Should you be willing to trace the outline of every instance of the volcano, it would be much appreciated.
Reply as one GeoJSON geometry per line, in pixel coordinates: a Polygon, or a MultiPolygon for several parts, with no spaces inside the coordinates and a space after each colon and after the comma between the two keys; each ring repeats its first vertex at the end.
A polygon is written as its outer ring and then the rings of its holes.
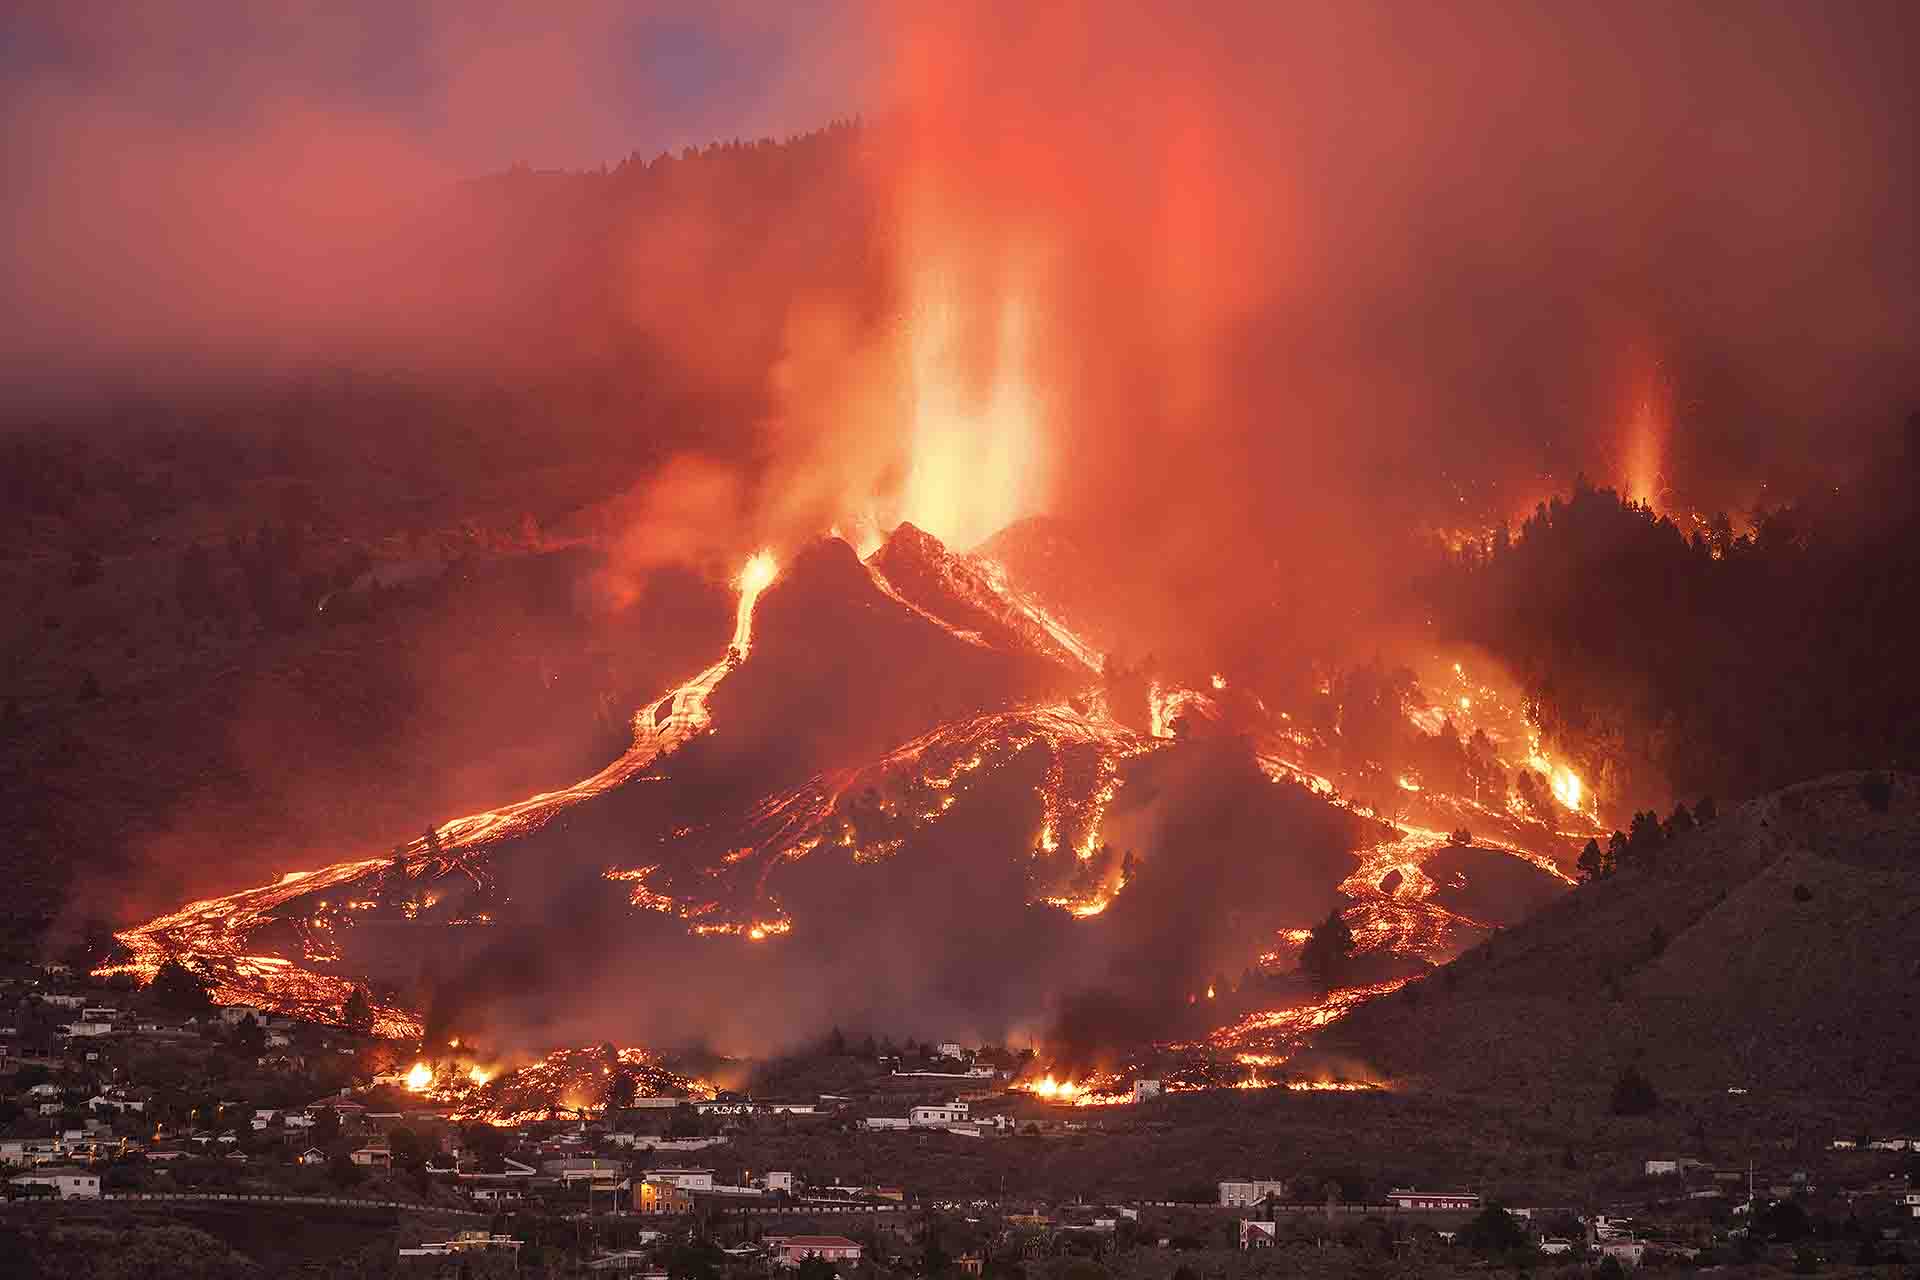
{"type": "MultiPolygon", "coordinates": [[[[841,539],[820,538],[780,563],[762,554],[740,572],[734,633],[711,665],[632,713],[632,746],[590,779],[497,809],[450,819],[387,854],[352,859],[188,906],[119,935],[140,974],[173,957],[205,970],[222,999],[330,1019],[362,981],[378,992],[376,1029],[394,1036],[475,1034],[540,1048],[605,1038],[609,1025],[647,1040],[765,1047],[828,1024],[960,1026],[988,1037],[1045,1025],[1069,993],[1110,989],[1167,1035],[1215,1031],[1218,1046],[1273,1060],[1257,1016],[1278,998],[1263,976],[1288,973],[1309,925],[1340,908],[1375,964],[1367,988],[1447,958],[1555,894],[1592,818],[1565,812],[1558,827],[1400,777],[1391,810],[1346,794],[1379,781],[1375,762],[1354,763],[1331,735],[1217,674],[1119,671],[1056,610],[1092,577],[1070,563],[1074,538],[1028,521],[1018,536],[965,556],[905,523],[864,561],[841,539]],[[1051,553],[1021,577],[993,549],[1042,545],[1051,553]]],[[[1398,712],[1417,722],[1447,690],[1407,697],[1398,712]]],[[[1523,769],[1529,744],[1509,725],[1500,738],[1523,769]]]]}

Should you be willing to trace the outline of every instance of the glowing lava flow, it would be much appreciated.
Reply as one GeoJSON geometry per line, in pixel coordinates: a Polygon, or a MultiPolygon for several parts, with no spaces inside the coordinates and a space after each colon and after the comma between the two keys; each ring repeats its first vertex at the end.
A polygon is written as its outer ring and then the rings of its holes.
{"type": "Polygon", "coordinates": [[[1404,977],[1373,984],[1337,989],[1319,1001],[1283,1009],[1252,1013],[1211,1033],[1206,1040],[1213,1049],[1232,1053],[1238,1061],[1249,1066],[1270,1067],[1282,1064],[1305,1044],[1312,1033],[1344,1018],[1359,1005],[1398,990],[1412,979],[1404,977]]]}
{"type": "MultiPolygon", "coordinates": [[[[1164,739],[1174,737],[1174,721],[1192,712],[1198,712],[1211,717],[1217,715],[1217,708],[1212,698],[1198,690],[1183,688],[1164,688],[1158,681],[1150,683],[1148,694],[1151,736],[1164,739]]],[[[1225,687],[1223,677],[1215,676],[1217,690],[1225,687]]]]}
{"type": "Polygon", "coordinates": [[[632,905],[687,920],[695,933],[735,933],[756,940],[790,930],[772,883],[776,872],[823,849],[843,850],[859,865],[883,863],[987,779],[1031,750],[1047,753],[1040,789],[1042,829],[1028,874],[1034,902],[1046,902],[1083,919],[1099,914],[1124,886],[1124,868],[1110,852],[1102,858],[1101,822],[1120,785],[1119,762],[1159,745],[1113,721],[1101,710],[1056,703],[984,713],[942,725],[863,767],[825,772],[761,801],[741,824],[685,830],[677,839],[697,842],[691,855],[675,860],[696,869],[678,882],[657,863],[607,871],[607,878],[628,883],[632,905]],[[730,917],[722,912],[722,901],[735,904],[730,917]]]}
{"type": "MultiPolygon", "coordinates": [[[[215,999],[224,1003],[255,1002],[280,1011],[327,1018],[344,1005],[354,986],[348,979],[307,970],[282,957],[252,954],[248,939],[255,930],[285,919],[305,924],[329,909],[325,900],[311,916],[303,904],[318,893],[396,865],[396,858],[383,857],[339,863],[309,872],[289,872],[274,884],[197,902],[116,936],[134,955],[128,963],[99,969],[100,974],[131,973],[148,981],[167,958],[193,960],[211,977],[215,999]]],[[[735,582],[739,595],[731,644],[726,656],[633,717],[633,743],[621,757],[590,778],[565,789],[539,794],[507,807],[453,819],[397,851],[398,869],[410,882],[459,869],[483,885],[489,877],[473,856],[491,843],[538,830],[565,809],[621,785],[711,725],[708,701],[714,690],[751,650],[753,613],[759,597],[778,577],[778,564],[768,551],[750,557],[735,582]]],[[[375,1009],[375,1030],[384,1036],[417,1036],[419,1021],[406,1010],[384,1006],[375,1009]]],[[[329,944],[303,949],[310,962],[335,955],[329,944]]]]}
{"type": "Polygon", "coordinates": [[[771,552],[763,550],[750,558],[734,582],[739,592],[732,649],[738,660],[744,660],[751,650],[753,609],[760,595],[777,577],[778,565],[771,552]]]}

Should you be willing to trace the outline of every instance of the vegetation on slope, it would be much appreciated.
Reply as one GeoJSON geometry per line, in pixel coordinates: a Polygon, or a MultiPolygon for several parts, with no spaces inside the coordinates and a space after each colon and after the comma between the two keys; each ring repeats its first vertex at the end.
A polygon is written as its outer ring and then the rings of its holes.
{"type": "Polygon", "coordinates": [[[1323,1037],[1319,1052],[1356,1057],[1399,1081],[1437,1091],[1566,1100],[1570,1105],[1605,1108],[1623,1071],[1634,1067],[1664,1096],[1744,1090],[1767,1097],[1805,1090],[1867,1123],[1911,1126],[1920,1059],[1911,1030],[1920,1012],[1920,955],[1913,944],[1920,918],[1920,787],[1910,775],[1840,774],[1764,796],[1565,897],[1396,996],[1364,1008],[1323,1037]]]}

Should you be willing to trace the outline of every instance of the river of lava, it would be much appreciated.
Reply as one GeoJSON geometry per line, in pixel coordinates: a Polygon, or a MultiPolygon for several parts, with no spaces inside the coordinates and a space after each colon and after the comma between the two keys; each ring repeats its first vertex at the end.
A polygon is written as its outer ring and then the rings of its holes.
{"type": "MultiPolygon", "coordinates": [[[[392,859],[383,857],[338,863],[315,871],[289,873],[273,884],[191,903],[175,912],[116,935],[132,954],[130,961],[99,970],[100,974],[130,973],[149,981],[165,959],[191,959],[205,970],[214,983],[214,998],[224,1003],[254,1002],[279,1011],[328,1018],[342,1007],[354,984],[349,979],[306,970],[283,957],[250,954],[248,936],[279,918],[288,903],[379,870],[392,859]]],[[[633,739],[629,750],[599,773],[570,787],[529,797],[515,804],[450,820],[436,830],[432,844],[424,835],[403,848],[404,866],[410,880],[461,870],[481,883],[486,873],[472,855],[499,840],[539,829],[564,809],[623,784],[682,743],[705,731],[711,722],[708,701],[714,690],[751,650],[753,609],[760,595],[777,577],[777,564],[763,551],[750,559],[735,582],[739,593],[732,642],[725,657],[632,717],[633,739]]],[[[386,1006],[376,1011],[376,1032],[409,1038],[419,1033],[418,1019],[406,1010],[386,1006]]],[[[331,943],[315,950],[331,957],[331,943]]]]}

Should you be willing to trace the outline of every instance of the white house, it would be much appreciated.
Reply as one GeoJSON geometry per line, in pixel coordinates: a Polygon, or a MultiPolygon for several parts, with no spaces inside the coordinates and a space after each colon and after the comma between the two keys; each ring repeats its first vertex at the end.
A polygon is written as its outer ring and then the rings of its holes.
{"type": "Polygon", "coordinates": [[[1569,1254],[1573,1247],[1573,1242],[1569,1239],[1562,1237],[1548,1237],[1541,1240],[1538,1247],[1541,1253],[1547,1255],[1560,1255],[1569,1254]]]}
{"type": "Polygon", "coordinates": [[[1675,1175],[1680,1172],[1680,1163],[1678,1159],[1672,1158],[1650,1158],[1644,1161],[1644,1173],[1648,1176],[1660,1176],[1675,1175]]]}
{"type": "Polygon", "coordinates": [[[766,1187],[769,1192],[786,1192],[790,1194],[796,1192],[795,1181],[795,1175],[790,1171],[771,1171],[766,1174],[766,1187]]]}
{"type": "Polygon", "coordinates": [[[563,1185],[570,1186],[577,1182],[610,1185],[621,1180],[626,1172],[625,1164],[593,1157],[570,1157],[544,1161],[541,1166],[543,1174],[558,1178],[563,1185]]]}
{"type": "Polygon", "coordinates": [[[1276,1241],[1276,1222],[1241,1219],[1239,1223],[1239,1249],[1272,1248],[1276,1241]]]}
{"type": "Polygon", "coordinates": [[[964,1057],[965,1051],[961,1045],[956,1042],[943,1042],[937,1047],[936,1056],[942,1058],[960,1059],[964,1057]]]}
{"type": "Polygon", "coordinates": [[[59,1166],[55,1165],[13,1176],[9,1181],[16,1186],[41,1185],[51,1187],[60,1198],[99,1198],[101,1194],[100,1176],[76,1166],[59,1166]]]}
{"type": "Polygon", "coordinates": [[[871,1130],[904,1130],[912,1127],[909,1118],[899,1117],[867,1117],[861,1121],[864,1128],[871,1130]]]}
{"type": "Polygon", "coordinates": [[[858,1264],[864,1249],[859,1243],[842,1236],[796,1236],[778,1238],[778,1245],[773,1245],[776,1264],[784,1268],[797,1268],[804,1259],[817,1258],[829,1262],[844,1262],[858,1264]]]}
{"type": "Polygon", "coordinates": [[[462,1182],[508,1183],[532,1178],[537,1173],[533,1167],[509,1157],[503,1157],[501,1171],[497,1173],[482,1172],[474,1162],[464,1161],[458,1165],[457,1179],[462,1182]]]}
{"type": "Polygon", "coordinates": [[[684,1190],[711,1190],[713,1186],[713,1171],[709,1169],[671,1168],[648,1169],[644,1173],[644,1180],[665,1182],[684,1190]]]}
{"type": "Polygon", "coordinates": [[[328,1157],[324,1150],[315,1147],[307,1149],[300,1154],[298,1161],[301,1165],[312,1166],[323,1165],[327,1163],[328,1157]]]}
{"type": "Polygon", "coordinates": [[[910,1109],[909,1121],[910,1127],[943,1127],[950,1124],[964,1123],[969,1120],[969,1104],[955,1101],[939,1105],[916,1105],[910,1109]]]}
{"type": "Polygon", "coordinates": [[[1133,1101],[1137,1104],[1148,1099],[1162,1096],[1164,1092],[1163,1080],[1155,1079],[1137,1079],[1134,1083],[1132,1093],[1133,1101]]]}
{"type": "Polygon", "coordinates": [[[1262,1202],[1270,1195],[1276,1198],[1284,1198],[1287,1192],[1287,1185],[1285,1180],[1270,1180],[1224,1181],[1219,1183],[1219,1204],[1224,1207],[1251,1207],[1262,1202]]]}
{"type": "Polygon", "coordinates": [[[1481,1197],[1476,1193],[1456,1192],[1434,1192],[1405,1189],[1396,1189],[1389,1192],[1388,1200],[1400,1209],[1456,1211],[1472,1211],[1480,1208],[1481,1197]]]}

